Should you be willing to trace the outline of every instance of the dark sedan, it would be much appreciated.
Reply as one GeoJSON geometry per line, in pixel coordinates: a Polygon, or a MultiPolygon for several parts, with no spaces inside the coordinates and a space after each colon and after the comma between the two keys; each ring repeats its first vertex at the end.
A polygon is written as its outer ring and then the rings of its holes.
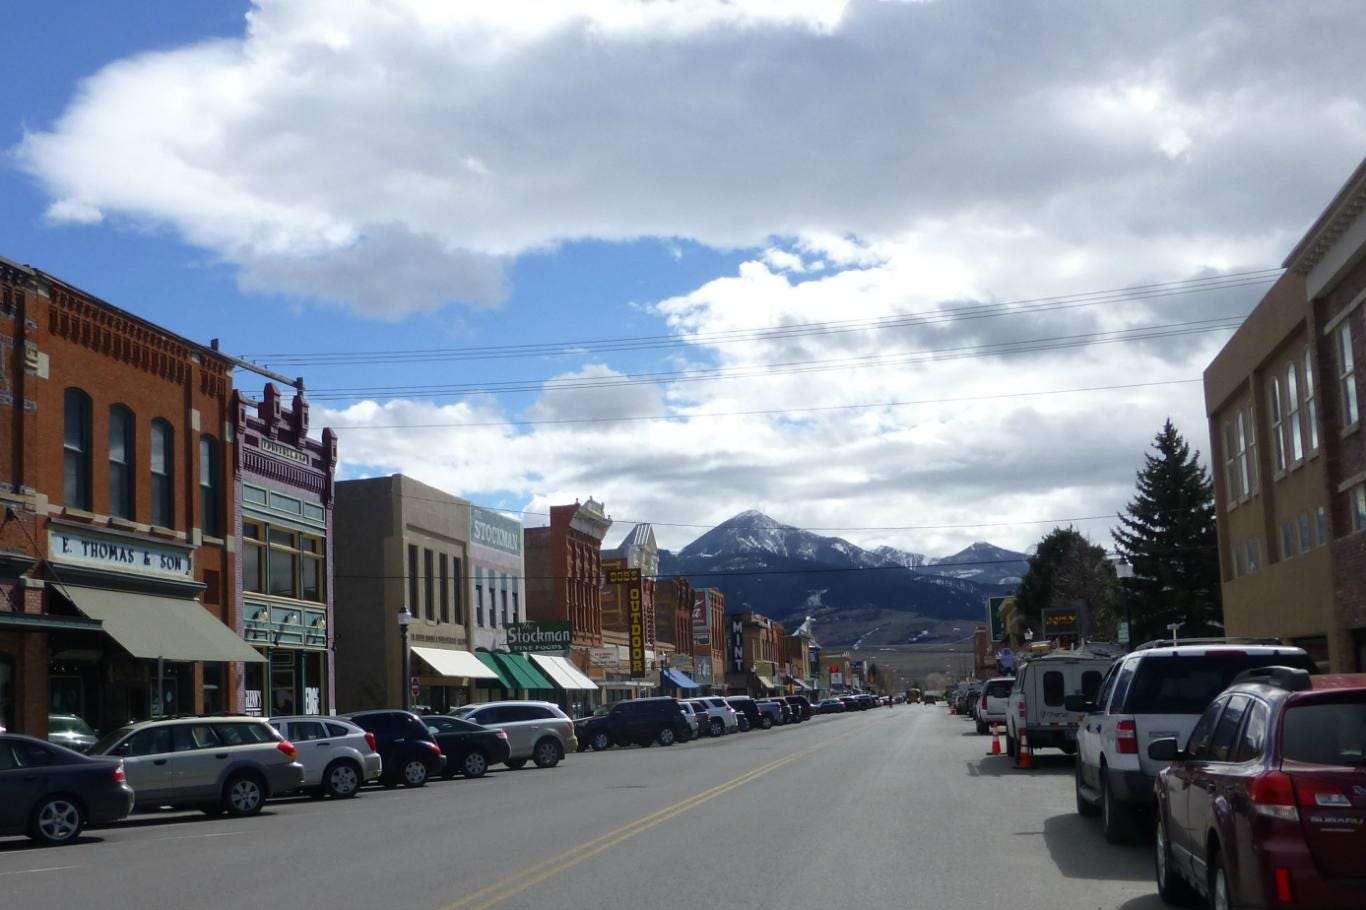
{"type": "Polygon", "coordinates": [[[444,769],[447,760],[420,717],[411,712],[398,710],[373,710],[343,716],[375,736],[376,742],[375,748],[382,758],[381,784],[390,789],[401,784],[406,787],[422,787],[431,776],[439,775],[444,769]]]}
{"type": "Polygon", "coordinates": [[[60,845],[74,842],[86,824],[112,822],[126,817],[133,807],[134,793],[126,781],[121,759],[87,757],[64,747],[22,735],[0,734],[0,835],[24,834],[45,845],[60,845]]]}
{"type": "Polygon", "coordinates": [[[491,729],[462,719],[437,715],[422,718],[429,733],[444,753],[446,760],[443,776],[448,780],[458,773],[468,778],[482,777],[491,765],[502,764],[508,760],[510,752],[506,731],[491,729]]]}

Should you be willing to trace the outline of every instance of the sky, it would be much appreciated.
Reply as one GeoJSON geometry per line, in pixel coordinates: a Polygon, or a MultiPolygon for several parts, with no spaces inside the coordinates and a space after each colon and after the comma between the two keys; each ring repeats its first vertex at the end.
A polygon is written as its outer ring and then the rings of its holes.
{"type": "MultiPolygon", "coordinates": [[[[744,509],[871,547],[947,555],[978,539],[1023,550],[1060,522],[1104,543],[1154,437],[1169,417],[1203,457],[1209,448],[1199,376],[1366,151],[1366,77],[1358,62],[1366,27],[1357,2],[1031,2],[1027,0],[519,0],[454,4],[430,0],[142,0],[128,5],[50,0],[5,5],[12,41],[0,65],[0,255],[32,265],[177,332],[307,382],[315,426],[338,429],[343,479],[399,472],[541,525],[548,505],[597,498],[616,522],[609,545],[642,520],[673,550],[744,509]]],[[[264,379],[242,371],[238,387],[258,390],[264,379]]]]}

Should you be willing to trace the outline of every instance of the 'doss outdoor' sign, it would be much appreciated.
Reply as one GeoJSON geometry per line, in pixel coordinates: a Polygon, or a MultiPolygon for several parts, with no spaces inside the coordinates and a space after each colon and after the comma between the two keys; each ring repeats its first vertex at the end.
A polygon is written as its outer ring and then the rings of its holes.
{"type": "Polygon", "coordinates": [[[572,623],[568,621],[549,621],[547,622],[527,622],[508,624],[505,629],[508,650],[515,652],[540,652],[569,650],[572,638],[572,623]]]}

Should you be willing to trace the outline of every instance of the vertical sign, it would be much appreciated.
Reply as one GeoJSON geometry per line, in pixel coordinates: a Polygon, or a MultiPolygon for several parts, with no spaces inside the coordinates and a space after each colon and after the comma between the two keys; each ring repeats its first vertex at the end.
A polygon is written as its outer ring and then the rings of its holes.
{"type": "Polygon", "coordinates": [[[730,619],[729,661],[731,674],[745,674],[743,631],[744,627],[742,619],[737,616],[730,619]]]}
{"type": "Polygon", "coordinates": [[[1004,623],[1001,616],[1001,609],[1007,598],[1002,596],[991,597],[986,600],[987,620],[992,641],[1003,641],[1005,637],[1004,623]]]}
{"type": "Polygon", "coordinates": [[[608,585],[614,587],[626,587],[626,607],[629,644],[630,678],[643,678],[646,674],[645,645],[645,624],[644,609],[641,586],[641,573],[639,568],[611,568],[606,571],[608,585]]]}
{"type": "Polygon", "coordinates": [[[692,613],[694,644],[710,646],[711,642],[710,633],[710,591],[696,591],[692,613]]]}

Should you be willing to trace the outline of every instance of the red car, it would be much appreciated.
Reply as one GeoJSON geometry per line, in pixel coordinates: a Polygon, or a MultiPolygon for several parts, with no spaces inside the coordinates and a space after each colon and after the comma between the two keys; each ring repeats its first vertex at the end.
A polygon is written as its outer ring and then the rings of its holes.
{"type": "Polygon", "coordinates": [[[1215,699],[1196,724],[1184,751],[1173,737],[1150,742],[1149,757],[1173,762],[1157,776],[1156,874],[1159,894],[1166,903],[1184,903],[1199,893],[1208,897],[1210,907],[1347,908],[1366,908],[1366,706],[1366,674],[1311,677],[1305,670],[1269,666],[1245,672],[1215,699]]]}

